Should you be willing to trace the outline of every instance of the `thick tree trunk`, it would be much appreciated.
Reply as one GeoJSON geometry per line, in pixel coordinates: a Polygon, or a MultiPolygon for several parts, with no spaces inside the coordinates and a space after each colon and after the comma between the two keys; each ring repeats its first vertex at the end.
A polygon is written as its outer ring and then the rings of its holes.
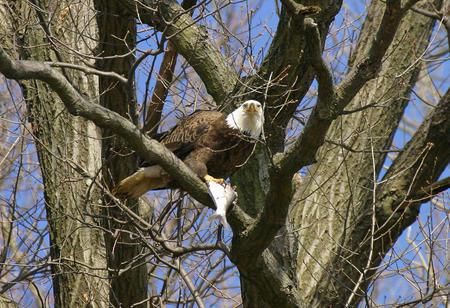
{"type": "MultiPolygon", "coordinates": [[[[147,291],[146,266],[143,260],[143,246],[130,238],[130,232],[126,232],[131,229],[133,224],[123,224],[116,221],[127,221],[127,218],[120,209],[112,205],[105,208],[105,213],[108,219],[105,227],[112,232],[105,235],[106,239],[111,280],[111,302],[118,307],[129,307],[146,299],[147,291]]],[[[97,62],[98,69],[115,72],[127,78],[135,58],[133,50],[135,45],[136,27],[134,19],[128,15],[123,15],[123,10],[118,7],[116,1],[95,0],[95,5],[97,11],[97,19],[99,27],[100,41],[97,50],[100,56],[105,58],[97,62]]],[[[112,187],[120,181],[135,171],[137,167],[136,155],[128,149],[126,143],[108,130],[103,129],[103,151],[102,156],[106,166],[104,170],[104,177],[108,187],[112,187]]],[[[100,101],[101,105],[137,123],[136,112],[135,93],[133,83],[126,85],[118,83],[116,79],[102,76],[100,80],[100,101]]],[[[127,206],[138,212],[138,201],[128,200],[127,206]]]]}
{"type": "MultiPolygon", "coordinates": [[[[101,157],[101,147],[99,130],[93,123],[69,114],[57,95],[44,82],[33,81],[22,83],[36,145],[44,186],[44,195],[50,234],[53,285],[55,297],[55,307],[80,307],[85,306],[108,307],[108,277],[104,238],[100,229],[92,227],[100,224],[96,218],[100,212],[101,198],[99,191],[92,183],[94,177],[100,181],[101,157]]],[[[65,53],[50,44],[42,29],[47,27],[43,22],[49,19],[45,12],[54,12],[59,18],[57,27],[51,28],[55,37],[79,52],[89,54],[96,43],[92,40],[98,34],[89,1],[73,5],[71,1],[39,1],[45,11],[41,11],[42,17],[40,21],[32,7],[22,2],[11,3],[12,12],[8,12],[0,19],[9,21],[2,25],[2,33],[15,33],[14,29],[20,29],[16,37],[16,45],[12,46],[15,38],[10,37],[7,46],[21,58],[42,61],[64,61],[71,62],[72,55],[65,53]],[[71,10],[79,12],[76,16],[68,14],[65,10],[70,6],[71,10]],[[29,25],[25,27],[23,22],[30,19],[29,25]],[[80,29],[84,30],[84,35],[80,35],[80,29]]],[[[65,71],[66,75],[81,92],[95,97],[98,91],[98,84],[95,78],[71,71],[65,71]]]]}
{"type": "MultiPolygon", "coordinates": [[[[372,214],[375,207],[383,207],[374,200],[377,189],[376,182],[395,132],[409,99],[410,92],[417,79],[418,68],[414,63],[426,48],[434,21],[428,18],[410,12],[403,20],[392,45],[388,51],[378,78],[368,83],[351,102],[347,110],[355,110],[373,104],[377,106],[338,118],[330,128],[326,138],[332,142],[322,146],[317,157],[318,162],[311,170],[308,178],[294,198],[290,217],[295,229],[300,230],[294,234],[299,243],[296,268],[299,292],[306,303],[322,306],[335,305],[345,305],[353,292],[357,293],[349,303],[355,304],[363,295],[373,272],[369,271],[362,278],[361,274],[367,265],[376,266],[393,243],[371,243],[372,214]],[[345,144],[347,148],[337,145],[345,144]]],[[[374,40],[373,35],[380,22],[384,6],[383,2],[373,0],[361,34],[359,45],[355,51],[356,57],[363,57],[369,41],[374,40]]]]}
{"type": "MultiPolygon", "coordinates": [[[[290,295],[283,290],[287,285],[280,282],[289,278],[295,287],[294,294],[286,305],[301,307],[323,307],[333,305],[344,306],[353,292],[357,294],[351,299],[352,306],[361,298],[373,273],[369,271],[361,280],[360,276],[367,264],[376,265],[392,243],[377,243],[370,247],[370,232],[372,224],[374,179],[378,176],[394,134],[408,102],[411,89],[416,81],[419,67],[412,65],[426,48],[433,23],[431,19],[409,12],[402,22],[395,39],[385,58],[378,78],[368,83],[352,101],[346,110],[351,111],[375,103],[378,108],[371,108],[339,117],[330,128],[326,138],[333,141],[322,146],[317,156],[318,162],[311,168],[309,176],[300,184],[294,180],[294,185],[298,188],[292,200],[287,225],[291,232],[279,232],[270,249],[275,258],[270,260],[264,259],[257,272],[263,274],[251,277],[241,276],[244,307],[275,307],[277,303],[273,290],[281,296],[290,295]],[[295,264],[286,264],[287,260],[292,260],[295,264]],[[347,148],[335,144],[345,144],[347,148]],[[349,147],[357,152],[348,151],[349,147]],[[374,254],[368,254],[371,248],[374,254]],[[257,284],[264,281],[264,286],[257,284]]],[[[238,185],[240,201],[249,214],[256,214],[267,190],[270,175],[266,172],[267,156],[259,152],[255,160],[251,161],[235,178],[247,185],[238,185]],[[250,180],[259,177],[259,181],[250,180]]],[[[370,7],[357,49],[351,63],[364,56],[384,13],[384,3],[375,0],[370,7]]]]}

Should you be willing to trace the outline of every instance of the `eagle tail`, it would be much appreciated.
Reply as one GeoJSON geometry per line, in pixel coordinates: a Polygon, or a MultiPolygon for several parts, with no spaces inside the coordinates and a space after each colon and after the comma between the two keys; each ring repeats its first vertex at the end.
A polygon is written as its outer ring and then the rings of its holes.
{"type": "Polygon", "coordinates": [[[153,166],[140,169],[133,174],[126,178],[121,181],[117,186],[113,188],[113,194],[118,197],[127,198],[138,198],[144,194],[148,191],[154,189],[163,188],[167,186],[168,182],[167,178],[162,175],[162,171],[161,167],[157,166],[153,166]]]}

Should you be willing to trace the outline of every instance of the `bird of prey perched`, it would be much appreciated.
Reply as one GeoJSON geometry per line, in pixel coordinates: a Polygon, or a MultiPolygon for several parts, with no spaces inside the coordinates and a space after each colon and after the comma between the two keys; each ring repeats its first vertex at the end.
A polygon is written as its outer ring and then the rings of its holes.
{"type": "MultiPolygon", "coordinates": [[[[254,100],[248,100],[227,116],[218,111],[197,111],[179,122],[173,129],[155,138],[167,147],[202,179],[208,183],[213,182],[223,184],[225,179],[246,162],[253,150],[256,142],[261,135],[264,121],[263,109],[260,103],[254,100]]],[[[163,168],[148,161],[146,167],[142,168],[123,180],[114,188],[113,192],[116,196],[137,198],[151,190],[171,188],[178,188],[177,183],[163,168]]]]}

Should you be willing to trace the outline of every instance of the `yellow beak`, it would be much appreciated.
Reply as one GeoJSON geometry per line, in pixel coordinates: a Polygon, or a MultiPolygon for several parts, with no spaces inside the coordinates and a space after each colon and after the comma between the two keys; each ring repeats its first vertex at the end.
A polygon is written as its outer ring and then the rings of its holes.
{"type": "Polygon", "coordinates": [[[245,111],[251,113],[256,112],[257,110],[255,105],[254,104],[250,104],[246,109],[245,111]]]}

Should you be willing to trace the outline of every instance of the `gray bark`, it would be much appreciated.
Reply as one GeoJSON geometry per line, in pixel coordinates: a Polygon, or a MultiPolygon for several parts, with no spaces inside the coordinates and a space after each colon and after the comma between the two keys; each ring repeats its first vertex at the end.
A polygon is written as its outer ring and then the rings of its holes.
{"type": "MultiPolygon", "coordinates": [[[[426,48],[434,21],[411,12],[403,19],[378,75],[380,76],[363,87],[349,105],[346,110],[353,110],[375,103],[380,106],[340,117],[331,126],[326,138],[335,142],[325,144],[317,154],[318,163],[313,166],[309,177],[293,200],[290,217],[295,229],[302,230],[294,235],[300,245],[297,255],[297,278],[299,282],[298,289],[307,303],[317,303],[318,305],[345,304],[358,280],[360,273],[368,266],[376,266],[393,243],[385,243],[381,246],[382,238],[370,248],[370,232],[372,225],[373,206],[382,208],[384,200],[376,195],[376,201],[372,201],[374,196],[379,190],[375,185],[386,155],[397,127],[409,100],[410,92],[416,81],[419,68],[413,66],[415,60],[426,48]],[[344,144],[358,152],[353,152],[335,144],[344,144]],[[369,258],[369,250],[373,250],[371,260],[369,258]]],[[[363,56],[373,33],[380,22],[384,4],[375,0],[370,7],[358,46],[354,54],[354,61],[363,56]]],[[[373,272],[368,271],[356,291],[353,303],[357,302],[363,295],[373,272]]],[[[408,224],[400,223],[402,227],[392,232],[390,236],[397,237],[408,224]]],[[[377,219],[377,225],[382,225],[381,217],[377,219]]],[[[377,235],[382,231],[376,229],[377,235]]]]}
{"type": "MultiPolygon", "coordinates": [[[[278,234],[289,239],[276,239],[265,252],[277,256],[266,263],[260,256],[260,264],[254,268],[253,274],[243,275],[243,286],[244,306],[251,307],[263,305],[275,307],[283,288],[279,286],[294,284],[295,289],[288,306],[322,307],[332,305],[346,305],[352,293],[357,292],[349,302],[353,305],[362,298],[373,273],[365,268],[376,266],[401,232],[417,218],[417,208],[407,219],[399,210],[394,220],[398,227],[370,246],[370,238],[374,172],[377,176],[407,103],[410,92],[416,81],[419,68],[412,64],[426,48],[434,21],[411,12],[402,19],[402,14],[395,16],[399,9],[393,7],[391,15],[383,16],[384,6],[381,2],[374,1],[370,7],[358,47],[354,52],[348,76],[335,90],[339,101],[346,101],[352,95],[356,95],[345,109],[354,110],[376,102],[381,108],[372,108],[336,118],[323,138],[333,142],[323,144],[316,156],[318,163],[314,164],[308,177],[299,187],[291,202],[286,230],[282,229],[278,234]],[[380,58],[382,50],[390,45],[386,35],[389,31],[396,36],[384,59],[380,58]],[[367,62],[367,57],[380,60],[371,61],[369,70],[360,65],[367,62]],[[370,50],[372,42],[378,42],[383,47],[370,50]],[[389,30],[379,31],[382,18],[389,30]],[[378,31],[384,36],[384,40],[375,40],[378,31]],[[365,82],[376,76],[383,76],[369,82],[362,88],[365,82]],[[403,20],[397,31],[394,25],[403,20]],[[262,281],[265,286],[260,286],[255,281],[262,281]],[[292,259],[297,260],[295,265],[291,265],[292,259]],[[366,274],[360,279],[361,271],[366,274]],[[276,293],[266,291],[276,289],[276,293]],[[352,153],[348,147],[357,151],[352,153]],[[352,74],[360,75],[356,79],[352,74]],[[254,279],[245,279],[251,275],[254,279]],[[371,147],[375,152],[372,156],[371,147]]],[[[277,175],[263,172],[267,156],[257,155],[258,162],[252,161],[238,177],[241,201],[244,195],[244,204],[257,205],[264,201],[272,184],[269,179],[275,177],[277,182],[281,182],[277,175]],[[255,184],[254,178],[259,178],[260,182],[255,184]]],[[[299,143],[296,156],[302,160],[311,148],[307,149],[319,138],[318,132],[324,124],[319,123],[308,131],[313,141],[299,143]]],[[[445,151],[440,150],[441,165],[434,167],[432,175],[429,170],[424,172],[427,180],[414,184],[420,187],[435,180],[448,162],[445,151]]],[[[319,81],[319,106],[322,94],[330,91],[324,68],[316,64],[317,77],[319,81]]],[[[376,204],[377,222],[383,221],[380,209],[387,200],[377,194],[376,204]]],[[[277,190],[276,197],[272,202],[279,212],[285,192],[277,190]]],[[[241,244],[236,233],[234,245],[239,256],[237,262],[242,258],[241,244]]],[[[402,176],[401,183],[410,183],[408,176],[402,176]]],[[[261,214],[261,209],[251,207],[249,211],[261,214]]],[[[245,252],[254,250],[253,246],[243,248],[245,252]]],[[[314,118],[314,113],[309,120],[304,133],[314,118]]],[[[273,224],[275,215],[271,215],[269,220],[273,224]]],[[[324,94],[325,102],[332,98],[324,94]]],[[[268,227],[264,224],[259,235],[268,227]]],[[[401,193],[395,196],[402,200],[401,193]]],[[[381,228],[375,234],[382,234],[381,228]]],[[[445,144],[444,138],[439,144],[445,144]]],[[[253,268],[247,264],[246,269],[253,268]]]]}
{"type": "MultiPolygon", "coordinates": [[[[146,266],[142,259],[143,249],[136,241],[131,239],[132,224],[127,224],[128,217],[106,197],[106,203],[111,205],[105,208],[105,214],[108,218],[105,222],[105,228],[111,232],[105,233],[111,281],[111,304],[117,307],[130,307],[134,304],[145,300],[147,296],[146,266]]],[[[99,42],[96,50],[99,56],[106,58],[97,61],[97,69],[105,71],[114,72],[125,77],[130,77],[130,71],[135,59],[134,53],[131,48],[135,47],[136,26],[135,21],[124,13],[113,1],[96,0],[97,20],[99,27],[99,42]],[[120,57],[113,57],[117,55],[123,55],[120,57]]],[[[102,130],[102,156],[104,163],[103,174],[108,187],[112,188],[120,181],[135,171],[137,167],[137,157],[127,147],[123,140],[115,136],[114,132],[106,127],[102,130]]],[[[114,78],[106,76],[101,76],[99,89],[101,105],[137,123],[133,81],[129,80],[127,84],[120,83],[114,78]]],[[[137,200],[130,200],[125,204],[136,213],[139,209],[137,200]]]]}
{"type": "MultiPolygon", "coordinates": [[[[103,307],[108,307],[108,280],[104,238],[101,230],[91,227],[100,224],[95,217],[100,213],[101,197],[99,190],[92,183],[93,178],[101,179],[99,172],[101,165],[101,149],[99,129],[92,123],[81,118],[70,115],[59,97],[44,82],[32,80],[22,84],[36,145],[44,186],[45,203],[50,234],[50,249],[52,261],[52,273],[56,307],[68,307],[92,305],[103,307]]],[[[9,8],[2,11],[1,33],[15,34],[14,29],[20,29],[15,42],[13,36],[7,36],[1,45],[8,47],[17,57],[42,61],[73,61],[73,56],[69,54],[62,55],[49,44],[49,39],[44,34],[35,11],[22,2],[10,2],[9,8]],[[23,21],[29,18],[33,21],[23,28],[23,21]],[[48,47],[32,48],[27,47],[44,45],[48,47]]],[[[81,15],[74,19],[69,16],[61,19],[60,28],[54,29],[56,38],[64,41],[73,48],[89,53],[95,42],[77,35],[77,29],[82,26],[94,39],[97,35],[95,22],[86,26],[85,21],[92,19],[92,12],[85,6],[88,2],[77,5],[81,15]]],[[[95,78],[81,73],[68,72],[67,76],[82,91],[94,96],[98,91],[98,84],[95,78]]],[[[61,2],[57,5],[52,1],[41,1],[41,5],[49,11],[62,15],[62,9],[71,2],[61,2]]]]}

